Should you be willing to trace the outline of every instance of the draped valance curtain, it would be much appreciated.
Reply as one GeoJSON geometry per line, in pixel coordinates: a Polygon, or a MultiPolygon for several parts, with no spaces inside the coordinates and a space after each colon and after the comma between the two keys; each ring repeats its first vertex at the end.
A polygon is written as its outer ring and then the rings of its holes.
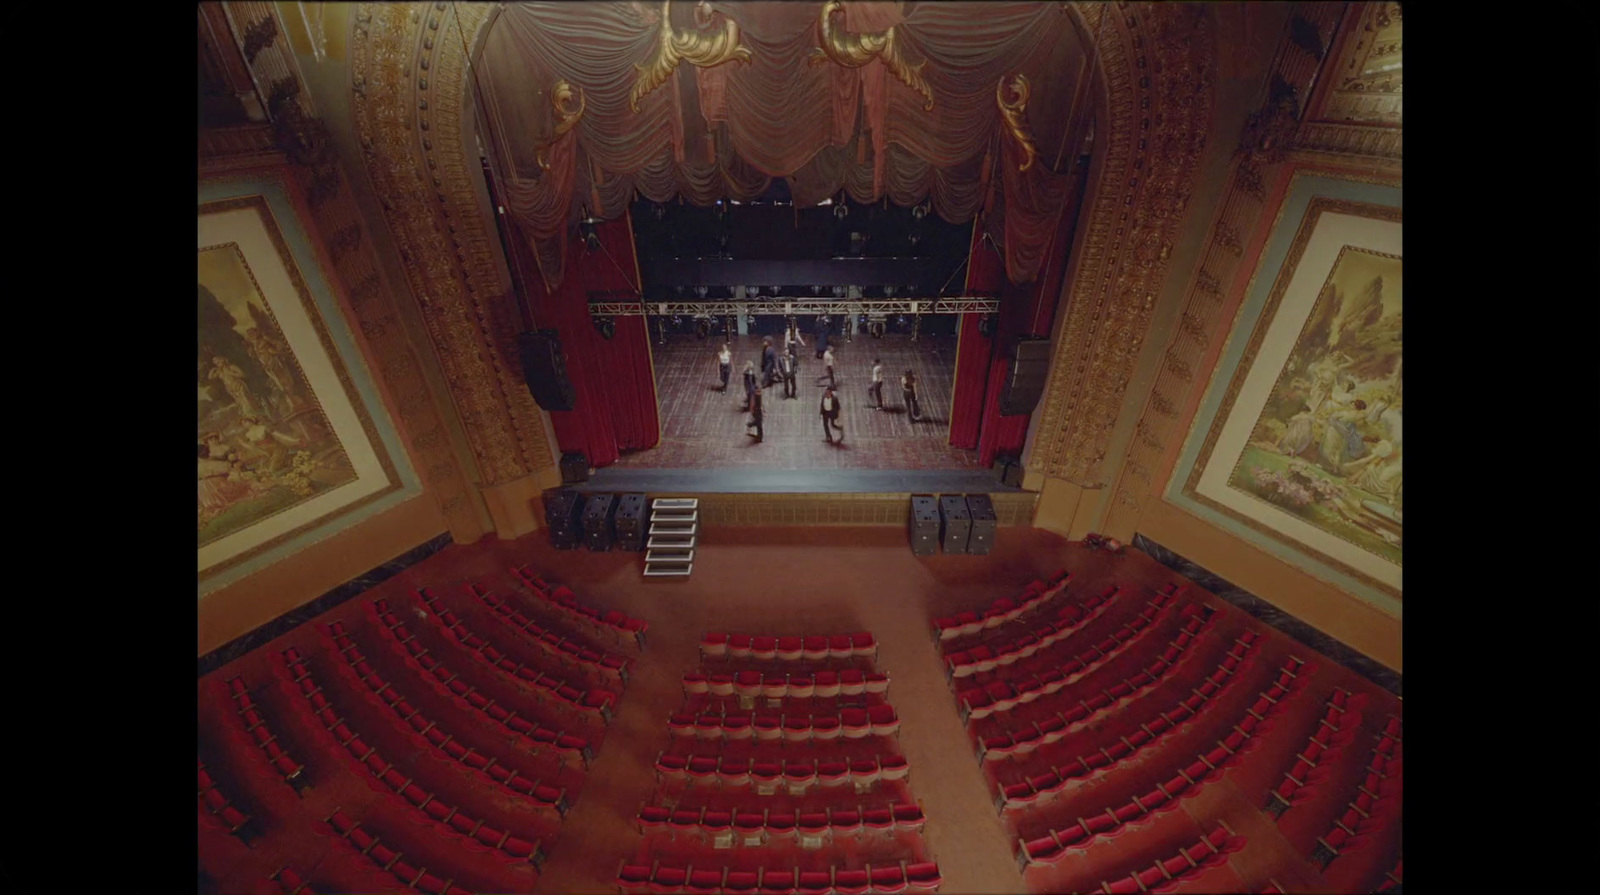
{"type": "Polygon", "coordinates": [[[512,3],[491,19],[475,67],[509,210],[530,240],[547,288],[557,289],[564,275],[568,234],[585,210],[603,219],[621,218],[636,194],[662,202],[681,196],[695,204],[760,196],[774,177],[786,177],[796,204],[811,205],[843,191],[859,202],[888,199],[905,207],[928,200],[934,212],[953,223],[970,220],[982,210],[986,230],[1001,249],[1007,278],[1018,285],[1036,279],[1070,191],[1071,169],[1088,134],[1089,46],[1067,4],[1027,2],[961,3],[665,3],[512,3]],[[1003,115],[996,94],[1020,74],[1027,82],[1019,130],[1003,115]],[[833,36],[851,51],[840,58],[822,53],[825,6],[833,36]],[[693,60],[723,56],[732,61],[698,66],[693,60]],[[647,72],[665,73],[651,90],[647,72]]]}

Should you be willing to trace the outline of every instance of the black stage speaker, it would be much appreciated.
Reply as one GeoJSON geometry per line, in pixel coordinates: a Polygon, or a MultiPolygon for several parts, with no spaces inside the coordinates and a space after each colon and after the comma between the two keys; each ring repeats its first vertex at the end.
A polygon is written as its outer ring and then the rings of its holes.
{"type": "Polygon", "coordinates": [[[611,493],[590,494],[585,504],[582,519],[584,542],[588,549],[595,552],[609,551],[613,544],[614,535],[613,526],[613,515],[618,495],[611,493]]]}
{"type": "Polygon", "coordinates": [[[939,501],[941,517],[941,538],[944,554],[964,554],[968,552],[968,543],[970,531],[970,519],[965,498],[961,495],[942,495],[939,501]]]}
{"type": "Polygon", "coordinates": [[[580,539],[580,518],[584,502],[576,491],[565,489],[552,489],[544,493],[543,498],[546,526],[550,534],[552,545],[559,549],[576,549],[580,539]]]}
{"type": "Polygon", "coordinates": [[[1050,360],[1051,341],[1042,337],[1020,336],[1015,344],[1009,371],[1000,400],[999,411],[1001,415],[1030,415],[1041,397],[1045,386],[1050,360]]]}
{"type": "Polygon", "coordinates": [[[1003,484],[1020,488],[1023,475],[1023,468],[1018,458],[1002,457],[997,457],[992,468],[996,475],[996,479],[1003,484]]]}
{"type": "Polygon", "coordinates": [[[587,456],[581,451],[563,452],[560,461],[560,468],[563,484],[574,484],[587,482],[589,470],[587,456]]]}
{"type": "Polygon", "coordinates": [[[622,494],[615,511],[614,522],[617,549],[625,551],[639,551],[645,548],[645,521],[647,497],[644,493],[622,494]]]}
{"type": "Polygon", "coordinates": [[[567,376],[558,332],[552,328],[520,333],[517,338],[520,358],[526,383],[534,399],[542,409],[549,411],[569,411],[574,409],[576,401],[575,390],[567,376]]]}
{"type": "Polygon", "coordinates": [[[966,500],[970,524],[970,533],[966,552],[975,555],[988,555],[994,543],[997,526],[997,517],[989,494],[967,494],[966,500]]]}
{"type": "Polygon", "coordinates": [[[939,505],[936,496],[915,494],[911,497],[910,539],[913,554],[918,556],[931,555],[937,552],[940,530],[939,505]]]}

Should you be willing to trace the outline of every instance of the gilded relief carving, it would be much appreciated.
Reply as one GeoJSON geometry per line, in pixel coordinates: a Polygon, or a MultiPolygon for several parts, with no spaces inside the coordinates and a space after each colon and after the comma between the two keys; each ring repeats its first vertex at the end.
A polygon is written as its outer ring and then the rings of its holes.
{"type": "Polygon", "coordinates": [[[1026,119],[1026,106],[1030,93],[1029,79],[1024,75],[1016,74],[1008,84],[1003,78],[996,86],[996,102],[1007,130],[1018,144],[1025,158],[1018,166],[1019,172],[1025,172],[1031,168],[1037,153],[1026,119]],[[1008,101],[1008,91],[1014,98],[1008,101]]]}
{"type": "Polygon", "coordinates": [[[722,29],[708,33],[691,31],[679,32],[672,27],[670,20],[670,0],[662,0],[657,44],[650,59],[644,64],[635,66],[639,74],[629,97],[630,108],[637,112],[639,100],[665,83],[675,72],[680,62],[688,62],[697,67],[708,68],[734,61],[749,62],[753,56],[751,50],[740,42],[740,29],[732,18],[724,16],[722,29]]]}
{"type": "Polygon", "coordinates": [[[820,46],[812,51],[808,62],[814,65],[829,60],[846,68],[858,68],[876,59],[881,60],[889,71],[904,84],[924,97],[924,111],[932,110],[934,103],[932,92],[921,73],[924,62],[912,64],[906,60],[896,40],[896,31],[892,26],[881,32],[872,33],[843,31],[836,29],[832,21],[834,13],[843,9],[842,3],[837,0],[829,0],[821,6],[818,29],[820,46]]]}
{"type": "Polygon", "coordinates": [[[369,169],[449,385],[484,485],[510,481],[552,465],[542,418],[515,365],[514,333],[489,325],[491,304],[506,300],[475,190],[462,145],[461,108],[466,82],[461,39],[433,39],[438,30],[462,27],[469,42],[490,13],[488,6],[461,5],[442,22],[436,15],[423,22],[421,5],[364,4],[357,9],[355,40],[350,56],[353,81],[365,86],[351,97],[357,137],[367,157],[369,169]]]}

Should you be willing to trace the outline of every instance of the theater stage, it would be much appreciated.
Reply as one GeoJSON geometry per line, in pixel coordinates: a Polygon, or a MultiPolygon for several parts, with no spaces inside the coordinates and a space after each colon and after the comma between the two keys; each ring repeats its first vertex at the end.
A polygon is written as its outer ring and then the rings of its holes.
{"type": "MultiPolygon", "coordinates": [[[[665,345],[651,344],[663,437],[654,449],[629,453],[601,472],[594,482],[637,471],[703,471],[694,483],[734,491],[827,491],[849,482],[848,490],[905,491],[903,487],[882,487],[890,478],[853,476],[837,480],[830,473],[841,471],[874,471],[893,478],[911,471],[972,471],[972,481],[994,479],[979,463],[977,451],[954,448],[948,442],[952,388],[955,372],[956,338],[948,336],[923,336],[914,344],[908,335],[890,335],[878,340],[858,333],[852,342],[834,341],[837,395],[841,400],[842,443],[829,444],[823,437],[819,410],[823,389],[815,383],[823,370],[810,335],[800,357],[796,399],[785,399],[780,382],[764,390],[764,440],[760,443],[746,435],[742,371],[747,360],[760,369],[761,336],[737,337],[732,346],[733,366],[727,391],[721,391],[716,356],[721,340],[670,334],[665,345]],[[899,377],[909,367],[918,378],[922,420],[912,423],[902,401],[899,377]],[[873,357],[883,359],[885,412],[872,409],[867,391],[873,357]]],[[[624,490],[618,485],[602,485],[598,490],[624,490]]]]}

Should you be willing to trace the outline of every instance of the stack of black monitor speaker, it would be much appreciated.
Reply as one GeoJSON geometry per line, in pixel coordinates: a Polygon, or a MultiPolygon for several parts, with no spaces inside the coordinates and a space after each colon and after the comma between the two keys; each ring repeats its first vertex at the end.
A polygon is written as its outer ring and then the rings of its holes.
{"type": "Polygon", "coordinates": [[[941,548],[945,554],[988,555],[993,547],[997,530],[997,515],[988,494],[962,495],[913,495],[910,525],[910,538],[914,555],[931,555],[941,548]]]}
{"type": "Polygon", "coordinates": [[[639,493],[621,494],[614,515],[615,546],[619,551],[644,551],[646,540],[647,495],[639,493]]]}
{"type": "Polygon", "coordinates": [[[545,522],[553,545],[558,549],[576,549],[581,539],[581,519],[585,504],[582,494],[569,489],[552,489],[544,493],[545,522]]]}
{"type": "Polygon", "coordinates": [[[913,554],[921,556],[937,553],[940,533],[940,519],[938,499],[932,495],[913,495],[910,525],[910,537],[913,554]]]}
{"type": "Polygon", "coordinates": [[[582,517],[582,527],[584,544],[590,551],[597,552],[610,551],[614,541],[614,527],[613,516],[617,502],[617,495],[613,493],[594,493],[587,496],[582,517]]]}

